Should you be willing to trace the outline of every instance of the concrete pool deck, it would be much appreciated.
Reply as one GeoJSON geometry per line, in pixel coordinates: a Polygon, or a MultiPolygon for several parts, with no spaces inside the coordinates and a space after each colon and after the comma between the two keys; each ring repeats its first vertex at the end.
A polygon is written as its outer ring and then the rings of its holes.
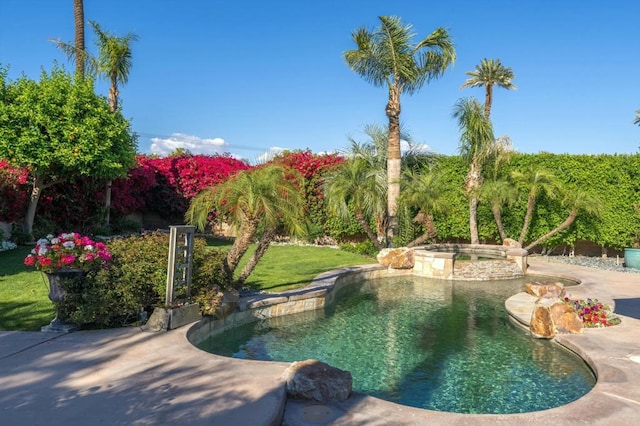
{"type": "Polygon", "coordinates": [[[231,359],[208,354],[192,346],[186,337],[189,326],[163,333],[144,332],[137,328],[85,331],[62,335],[32,332],[0,332],[0,420],[7,425],[55,425],[82,424],[137,425],[160,424],[267,425],[302,425],[331,425],[506,424],[543,424],[564,425],[587,424],[634,424],[640,416],[640,275],[603,271],[579,266],[548,262],[543,258],[530,257],[528,273],[572,277],[583,283],[567,289],[568,295],[578,298],[592,297],[616,306],[616,312],[624,317],[621,325],[604,329],[588,329],[581,335],[560,335],[556,340],[584,357],[598,375],[598,382],[591,392],[571,404],[539,412],[503,415],[475,415],[435,412],[398,405],[357,393],[343,403],[327,404],[286,400],[281,374],[289,364],[231,359]]]}

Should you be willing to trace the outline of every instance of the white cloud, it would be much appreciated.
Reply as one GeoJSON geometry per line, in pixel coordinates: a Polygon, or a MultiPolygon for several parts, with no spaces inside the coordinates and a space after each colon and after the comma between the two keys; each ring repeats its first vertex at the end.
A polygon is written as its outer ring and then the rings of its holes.
{"type": "Polygon", "coordinates": [[[264,153],[257,157],[256,158],[254,163],[257,164],[263,164],[271,160],[272,159],[278,154],[282,153],[285,149],[286,148],[276,147],[271,147],[268,151],[264,153]]]}
{"type": "Polygon", "coordinates": [[[430,146],[426,144],[416,143],[410,143],[405,140],[401,140],[401,153],[404,154],[411,150],[416,153],[420,153],[427,154],[433,151],[430,146]]]}
{"type": "Polygon", "coordinates": [[[187,150],[193,154],[200,154],[209,155],[222,154],[228,151],[228,146],[222,138],[217,138],[207,139],[181,133],[174,133],[168,138],[163,138],[155,137],[151,139],[152,143],[150,147],[150,153],[165,156],[180,148],[187,150]]]}

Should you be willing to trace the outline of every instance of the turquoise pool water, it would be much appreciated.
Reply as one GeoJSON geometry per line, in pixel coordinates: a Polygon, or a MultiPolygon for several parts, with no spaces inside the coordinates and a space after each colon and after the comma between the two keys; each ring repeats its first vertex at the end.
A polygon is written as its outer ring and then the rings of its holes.
{"type": "Polygon", "coordinates": [[[505,299],[521,290],[526,279],[485,282],[454,282],[413,277],[401,279],[371,280],[342,289],[335,304],[324,309],[255,322],[212,337],[199,345],[204,350],[225,356],[259,360],[292,361],[314,358],[352,373],[355,390],[404,405],[442,411],[465,413],[515,413],[542,410],[566,404],[586,394],[595,385],[595,377],[583,360],[552,342],[532,338],[529,333],[511,324],[504,307],[505,299]]]}

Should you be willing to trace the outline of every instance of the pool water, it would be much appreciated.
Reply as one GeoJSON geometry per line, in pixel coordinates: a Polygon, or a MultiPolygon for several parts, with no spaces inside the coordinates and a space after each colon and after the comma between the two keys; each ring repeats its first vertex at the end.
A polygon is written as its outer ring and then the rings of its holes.
{"type": "Polygon", "coordinates": [[[264,320],[241,326],[209,338],[200,345],[202,349],[220,355],[259,360],[289,361],[317,359],[352,373],[354,390],[404,405],[440,411],[467,413],[516,413],[542,410],[566,404],[586,394],[595,385],[595,377],[583,360],[552,342],[532,338],[528,332],[512,324],[503,306],[506,298],[521,291],[526,278],[511,280],[473,282],[449,281],[412,277],[401,279],[370,280],[341,289],[334,304],[323,309],[264,320]]]}

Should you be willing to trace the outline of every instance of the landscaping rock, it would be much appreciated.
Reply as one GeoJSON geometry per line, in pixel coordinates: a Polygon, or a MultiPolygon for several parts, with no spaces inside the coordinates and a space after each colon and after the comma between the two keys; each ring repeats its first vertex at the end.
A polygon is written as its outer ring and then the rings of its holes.
{"type": "Polygon", "coordinates": [[[350,372],[338,369],[320,361],[311,359],[309,360],[292,363],[283,374],[283,379],[285,380],[287,393],[290,397],[321,402],[334,401],[344,401],[350,396],[352,389],[352,377],[350,372]]]}
{"type": "Polygon", "coordinates": [[[517,241],[510,238],[505,238],[502,245],[506,247],[515,248],[522,248],[522,245],[517,241]]]}
{"type": "Polygon", "coordinates": [[[226,317],[232,313],[237,309],[239,301],[239,291],[232,289],[222,291],[222,299],[220,305],[216,308],[215,313],[215,317],[221,319],[226,317]]]}
{"type": "Polygon", "coordinates": [[[558,333],[565,333],[574,334],[582,332],[584,324],[580,317],[574,308],[560,301],[553,304],[550,308],[551,315],[553,323],[558,333]]]}
{"type": "Polygon", "coordinates": [[[536,304],[532,313],[530,324],[530,330],[532,335],[537,338],[545,338],[549,339],[555,337],[556,331],[553,324],[549,307],[536,304]]]}
{"type": "Polygon", "coordinates": [[[531,282],[525,284],[525,291],[529,294],[535,296],[539,298],[545,297],[550,298],[560,298],[564,296],[565,292],[564,285],[559,282],[531,282]]]}
{"type": "Polygon", "coordinates": [[[413,249],[404,247],[402,248],[387,248],[380,251],[377,256],[378,262],[382,265],[394,269],[409,269],[413,268],[415,262],[413,249]]]}
{"type": "Polygon", "coordinates": [[[559,333],[569,333],[573,334],[582,332],[583,326],[582,321],[573,307],[567,305],[558,298],[546,297],[541,297],[536,303],[532,315],[530,323],[530,330],[533,336],[539,338],[552,338],[559,333]]]}

